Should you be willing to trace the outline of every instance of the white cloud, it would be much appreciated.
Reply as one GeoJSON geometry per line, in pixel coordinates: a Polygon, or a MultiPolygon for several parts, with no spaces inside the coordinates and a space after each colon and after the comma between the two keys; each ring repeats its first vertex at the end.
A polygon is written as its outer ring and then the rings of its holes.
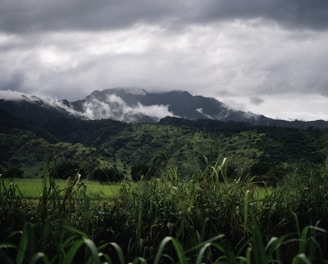
{"type": "Polygon", "coordinates": [[[120,121],[131,122],[136,122],[138,115],[143,115],[148,116],[158,121],[159,120],[167,116],[173,116],[173,114],[168,110],[168,106],[162,105],[154,105],[146,106],[139,103],[135,106],[130,106],[120,97],[114,94],[110,94],[112,95],[108,95],[105,101],[101,101],[93,97],[94,98],[89,97],[87,102],[83,103],[83,110],[85,115],[90,119],[111,119],[120,121]]]}
{"type": "Polygon", "coordinates": [[[324,120],[328,120],[327,103],[327,97],[321,95],[309,94],[302,95],[298,94],[291,93],[281,94],[282,95],[271,96],[269,95],[262,97],[263,103],[261,104],[253,104],[248,100],[243,97],[235,97],[235,102],[243,106],[243,108],[248,110],[256,114],[262,114],[268,117],[281,119],[288,120],[317,120],[321,119],[324,120]]]}
{"type": "MultiPolygon", "coordinates": [[[[186,90],[194,94],[215,97],[219,100],[232,101],[244,106],[245,111],[252,110],[255,106],[249,105],[249,98],[282,98],[291,92],[297,97],[305,99],[306,95],[312,96],[321,95],[328,96],[328,76],[325,71],[328,67],[328,31],[314,31],[302,29],[298,31],[285,28],[264,19],[255,18],[246,20],[229,20],[217,22],[196,24],[192,23],[174,28],[160,24],[151,25],[139,22],[128,28],[118,28],[114,30],[90,31],[77,30],[38,32],[28,35],[0,33],[0,49],[1,53],[0,64],[0,89],[15,89],[24,92],[35,92],[72,100],[82,99],[92,91],[115,87],[142,87],[149,91],[164,90],[186,90]]],[[[256,105],[256,112],[264,111],[269,100],[265,99],[263,103],[256,105]]],[[[276,113],[276,117],[285,117],[288,111],[281,106],[276,113]]],[[[310,117],[311,109],[308,109],[310,117]]]]}
{"type": "Polygon", "coordinates": [[[0,90],[0,99],[9,100],[18,101],[23,99],[23,95],[26,96],[28,95],[17,91],[7,90],[0,90]]]}
{"type": "Polygon", "coordinates": [[[74,116],[76,116],[80,118],[88,118],[88,117],[85,113],[81,113],[74,110],[66,105],[61,101],[56,98],[52,98],[42,94],[29,94],[17,91],[7,90],[0,90],[0,99],[8,100],[13,101],[26,101],[34,103],[42,103],[46,106],[49,106],[55,108],[60,109],[67,112],[74,116]]]}

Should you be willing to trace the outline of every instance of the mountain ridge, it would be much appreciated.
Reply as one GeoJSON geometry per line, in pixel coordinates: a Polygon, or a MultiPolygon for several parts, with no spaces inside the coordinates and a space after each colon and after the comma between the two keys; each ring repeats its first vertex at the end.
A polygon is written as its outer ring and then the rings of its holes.
{"type": "Polygon", "coordinates": [[[44,121],[49,116],[59,116],[63,118],[76,118],[84,120],[96,120],[109,119],[126,123],[156,123],[167,117],[178,118],[189,120],[214,120],[228,122],[243,122],[258,126],[278,126],[298,128],[306,128],[310,127],[321,128],[328,128],[328,122],[323,120],[307,121],[289,121],[269,118],[263,115],[257,115],[253,113],[234,110],[220,101],[214,98],[197,95],[193,95],[186,91],[180,90],[176,90],[165,92],[148,92],[143,88],[111,88],[100,91],[96,90],[92,92],[83,99],[74,101],[60,100],[44,96],[30,95],[22,93],[10,91],[8,97],[3,90],[0,94],[0,109],[20,118],[38,122],[44,121]]]}

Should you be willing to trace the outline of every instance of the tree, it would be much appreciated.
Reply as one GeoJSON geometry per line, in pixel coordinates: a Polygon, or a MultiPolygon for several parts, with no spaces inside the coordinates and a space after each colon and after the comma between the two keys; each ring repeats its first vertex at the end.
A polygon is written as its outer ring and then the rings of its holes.
{"type": "Polygon", "coordinates": [[[151,171],[151,175],[156,177],[160,177],[163,172],[166,168],[168,164],[169,160],[169,158],[165,151],[161,151],[153,158],[152,162],[151,171]]]}
{"type": "Polygon", "coordinates": [[[5,178],[23,178],[24,172],[24,171],[19,168],[15,167],[11,167],[13,168],[10,168],[6,171],[4,172],[2,176],[5,178]]]}
{"type": "Polygon", "coordinates": [[[106,167],[104,168],[98,168],[94,171],[93,175],[93,179],[102,182],[118,182],[123,180],[124,179],[124,175],[115,167],[106,167]]]}
{"type": "Polygon", "coordinates": [[[52,169],[51,168],[50,175],[55,178],[66,179],[73,175],[78,171],[79,171],[79,167],[80,167],[78,163],[74,162],[66,161],[64,161],[56,165],[56,163],[52,169]]]}
{"type": "Polygon", "coordinates": [[[269,162],[261,161],[259,161],[251,166],[250,171],[251,176],[256,176],[257,180],[261,182],[265,182],[268,185],[275,186],[279,180],[281,180],[288,172],[288,170],[281,164],[269,162]]]}
{"type": "Polygon", "coordinates": [[[148,179],[150,175],[151,167],[145,164],[138,164],[131,167],[131,176],[133,181],[139,181],[142,179],[140,178],[148,179]]]}
{"type": "Polygon", "coordinates": [[[169,158],[165,151],[161,151],[152,159],[151,166],[149,166],[145,164],[140,164],[136,165],[131,168],[131,172],[132,180],[134,181],[138,181],[142,179],[142,178],[148,180],[152,177],[161,177],[163,172],[167,167],[169,160],[169,158]]]}

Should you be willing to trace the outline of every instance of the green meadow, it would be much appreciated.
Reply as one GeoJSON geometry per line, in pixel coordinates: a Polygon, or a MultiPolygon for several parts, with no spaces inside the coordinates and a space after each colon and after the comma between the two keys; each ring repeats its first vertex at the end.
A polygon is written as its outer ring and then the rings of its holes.
{"type": "MultiPolygon", "coordinates": [[[[11,183],[18,188],[23,198],[32,199],[38,199],[41,197],[43,190],[43,179],[37,178],[33,178],[29,179],[25,178],[16,178],[12,180],[6,178],[3,183],[7,185],[11,183]]],[[[107,199],[117,197],[120,189],[121,183],[116,183],[106,184],[95,181],[89,180],[84,180],[80,182],[86,186],[86,194],[93,199],[107,199]]],[[[58,190],[64,191],[67,186],[67,180],[57,179],[55,184],[58,186],[58,190]]]]}

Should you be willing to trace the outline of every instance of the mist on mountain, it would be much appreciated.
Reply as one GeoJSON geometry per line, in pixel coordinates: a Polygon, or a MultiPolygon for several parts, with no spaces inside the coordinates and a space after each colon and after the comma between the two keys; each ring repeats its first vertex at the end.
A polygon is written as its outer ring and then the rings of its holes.
{"type": "Polygon", "coordinates": [[[287,121],[268,118],[262,115],[257,115],[253,113],[235,110],[221,102],[213,98],[193,95],[188,92],[179,90],[166,92],[147,92],[146,90],[137,88],[114,88],[101,91],[94,91],[89,95],[83,99],[77,101],[71,102],[67,100],[60,100],[43,95],[32,95],[16,91],[0,91],[0,110],[7,112],[16,117],[40,123],[49,123],[50,118],[76,118],[82,120],[109,120],[118,121],[126,123],[149,123],[158,122],[162,119],[169,117],[179,118],[189,120],[208,120],[228,122],[240,122],[247,123],[252,125],[303,128],[313,127],[320,128],[328,128],[327,122],[321,120],[313,121],[287,121]]]}

